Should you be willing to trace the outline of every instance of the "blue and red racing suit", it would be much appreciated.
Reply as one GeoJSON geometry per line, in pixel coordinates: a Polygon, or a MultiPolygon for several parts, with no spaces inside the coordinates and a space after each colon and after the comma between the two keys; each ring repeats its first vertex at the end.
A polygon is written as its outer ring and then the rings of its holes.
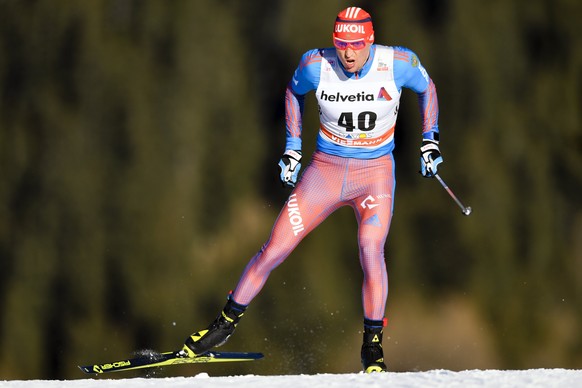
{"type": "Polygon", "coordinates": [[[268,240],[246,266],[232,297],[239,304],[248,305],[263,287],[271,271],[284,261],[303,238],[339,207],[348,205],[354,209],[358,225],[359,258],[364,275],[362,290],[362,300],[365,319],[383,320],[388,292],[388,279],[384,255],[384,248],[392,216],[395,182],[393,152],[394,146],[394,131],[402,88],[406,87],[417,93],[421,113],[423,138],[434,139],[438,133],[438,104],[435,86],[416,55],[406,48],[375,45],[370,48],[370,56],[362,69],[355,73],[346,73],[337,57],[335,48],[310,50],[304,54],[286,90],[286,149],[301,150],[302,118],[305,94],[313,90],[319,104],[320,124],[315,153],[278,217],[268,240]]]}

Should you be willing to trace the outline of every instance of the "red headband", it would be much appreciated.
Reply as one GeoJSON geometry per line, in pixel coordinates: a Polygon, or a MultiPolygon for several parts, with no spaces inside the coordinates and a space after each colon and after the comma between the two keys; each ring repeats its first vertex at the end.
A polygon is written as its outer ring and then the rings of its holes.
{"type": "Polygon", "coordinates": [[[365,39],[371,44],[374,40],[374,34],[371,16],[364,10],[358,7],[348,7],[338,14],[335,22],[333,36],[340,39],[349,41],[352,40],[365,39]]]}

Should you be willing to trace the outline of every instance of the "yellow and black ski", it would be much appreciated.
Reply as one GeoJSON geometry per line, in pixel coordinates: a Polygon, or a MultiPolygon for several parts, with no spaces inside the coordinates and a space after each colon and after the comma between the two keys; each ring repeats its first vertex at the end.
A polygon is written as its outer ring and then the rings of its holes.
{"type": "Polygon", "coordinates": [[[144,354],[131,358],[115,362],[106,363],[83,366],[78,366],[82,371],[89,374],[99,374],[112,372],[134,370],[138,369],[160,367],[174,365],[202,363],[229,362],[254,361],[263,358],[263,353],[235,352],[208,352],[195,357],[188,357],[182,351],[178,351],[161,353],[149,351],[144,354]]]}

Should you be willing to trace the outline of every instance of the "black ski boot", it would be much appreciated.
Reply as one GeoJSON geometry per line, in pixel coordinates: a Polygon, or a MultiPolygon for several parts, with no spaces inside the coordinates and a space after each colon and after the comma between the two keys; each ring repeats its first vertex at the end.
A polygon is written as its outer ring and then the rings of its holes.
{"type": "Polygon", "coordinates": [[[365,319],[364,324],[363,344],[361,350],[361,359],[363,367],[365,373],[384,372],[388,369],[385,363],[384,364],[382,342],[384,322],[365,319]]]}
{"type": "Polygon", "coordinates": [[[182,352],[189,357],[193,357],[205,353],[215,347],[223,345],[233,333],[247,306],[241,305],[233,301],[229,295],[227,303],[219,316],[205,329],[195,333],[186,339],[182,352]]]}

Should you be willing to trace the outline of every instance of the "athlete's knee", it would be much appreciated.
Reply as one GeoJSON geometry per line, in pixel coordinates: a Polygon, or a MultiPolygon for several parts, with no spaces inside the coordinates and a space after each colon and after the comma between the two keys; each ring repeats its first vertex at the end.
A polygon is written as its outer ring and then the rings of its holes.
{"type": "Polygon", "coordinates": [[[368,257],[375,257],[382,256],[383,259],[384,252],[385,238],[376,238],[367,236],[359,238],[360,250],[362,255],[368,257]]]}
{"type": "Polygon", "coordinates": [[[360,259],[363,271],[365,276],[373,278],[382,276],[382,274],[386,272],[386,268],[384,252],[384,243],[377,242],[364,245],[361,245],[360,250],[360,259]]]}

